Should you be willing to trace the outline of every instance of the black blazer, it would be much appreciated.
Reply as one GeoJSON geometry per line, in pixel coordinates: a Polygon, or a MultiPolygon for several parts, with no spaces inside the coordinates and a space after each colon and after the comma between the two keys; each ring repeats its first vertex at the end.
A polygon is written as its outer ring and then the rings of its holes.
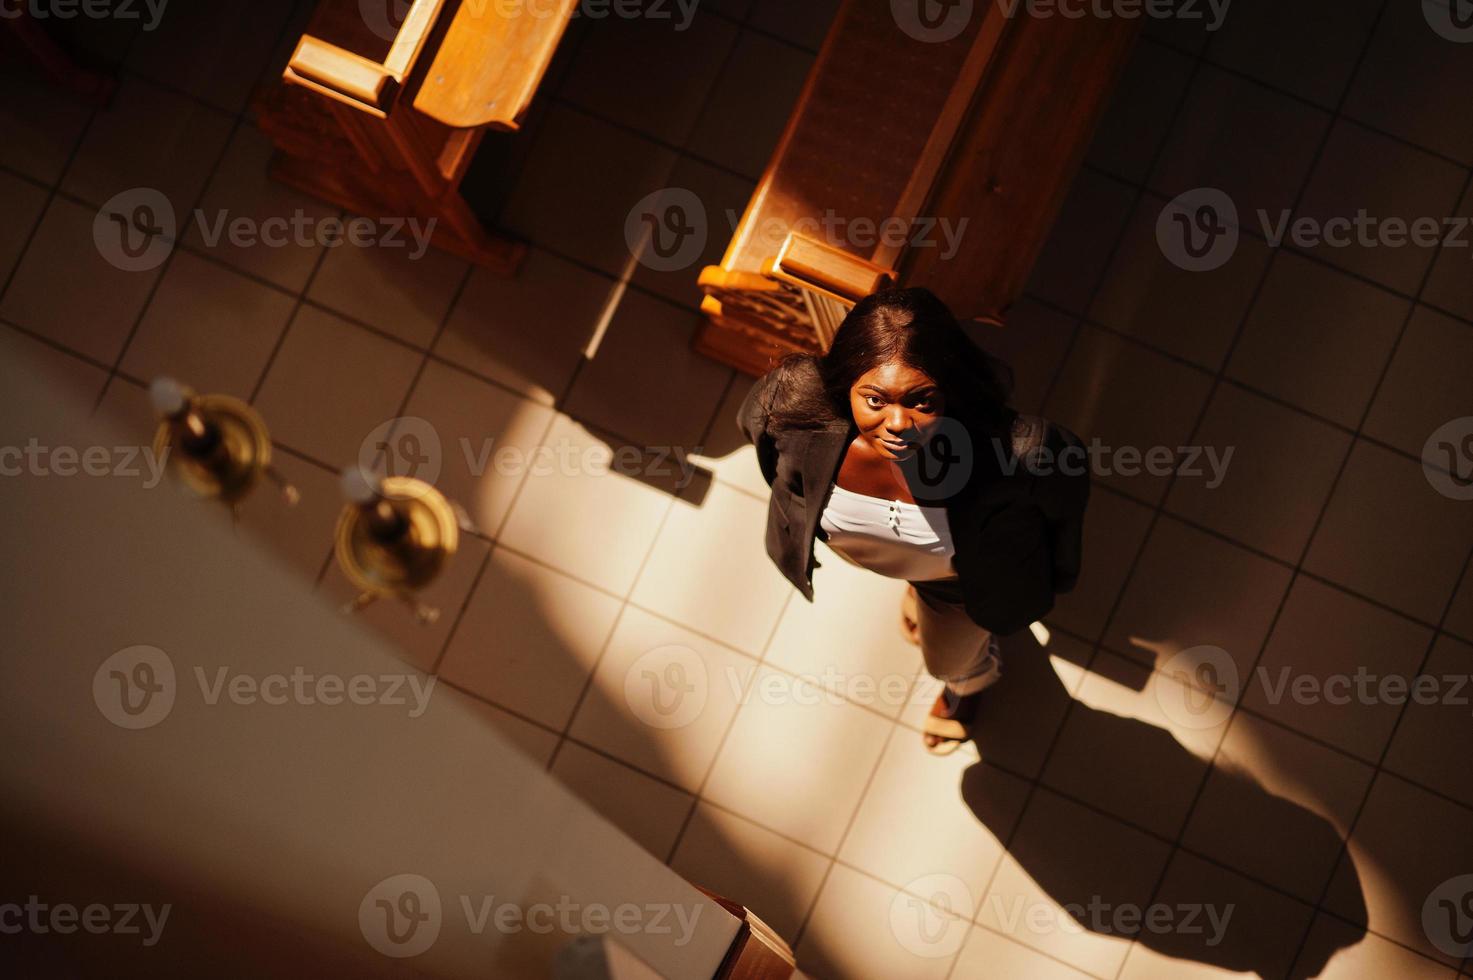
{"type": "MultiPolygon", "coordinates": [[[[1070,591],[1079,575],[1082,550],[1082,522],[1090,488],[1083,447],[1073,433],[1033,416],[1019,415],[1009,438],[976,449],[966,484],[943,498],[955,550],[953,562],[970,619],[1000,636],[1026,627],[1052,610],[1055,594],[1070,591]],[[1058,465],[1065,449],[1067,467],[1058,465]]],[[[771,488],[766,537],[766,551],[783,573],[809,601],[813,600],[814,539],[846,449],[857,434],[852,418],[833,416],[818,427],[801,429],[769,425],[770,418],[792,399],[815,393],[821,382],[812,360],[800,359],[784,364],[761,378],[741,405],[737,424],[755,447],[763,476],[771,488]]]]}

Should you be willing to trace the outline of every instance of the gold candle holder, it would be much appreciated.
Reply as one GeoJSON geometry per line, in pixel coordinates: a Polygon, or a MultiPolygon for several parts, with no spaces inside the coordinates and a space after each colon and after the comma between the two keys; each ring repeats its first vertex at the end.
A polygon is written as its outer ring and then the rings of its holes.
{"type": "Polygon", "coordinates": [[[160,421],[154,435],[153,450],[177,478],[197,496],[221,500],[234,510],[264,476],[278,486],[289,505],[297,504],[299,492],[271,466],[272,448],[269,433],[259,414],[244,401],[225,395],[200,395],[171,378],[158,378],[150,385],[150,395],[160,421]]]}
{"type": "Polygon", "coordinates": [[[441,493],[428,483],[409,477],[377,477],[355,467],[344,472],[342,485],[349,502],[340,514],[335,535],[335,560],[359,594],[346,608],[346,612],[357,612],[381,598],[393,598],[407,603],[423,625],[434,624],[440,611],[419,601],[418,594],[431,584],[443,570],[458,548],[459,529],[454,507],[441,493]]]}

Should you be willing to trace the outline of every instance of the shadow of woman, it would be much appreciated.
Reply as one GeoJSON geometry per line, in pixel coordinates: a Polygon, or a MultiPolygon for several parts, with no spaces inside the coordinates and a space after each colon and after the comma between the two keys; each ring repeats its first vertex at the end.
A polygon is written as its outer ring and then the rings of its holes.
{"type": "MultiPolygon", "coordinates": [[[[1165,956],[1267,977],[1307,978],[1317,976],[1340,948],[1361,941],[1363,926],[1343,931],[1317,930],[1306,940],[1313,913],[1306,908],[1302,928],[1287,924],[1273,908],[1255,907],[1245,897],[1259,892],[1253,886],[1235,887],[1236,877],[1178,851],[1169,857],[1199,866],[1206,873],[1184,873],[1143,894],[1140,881],[1156,882],[1155,870],[1141,876],[1112,874],[1120,862],[1095,860],[1119,844],[1119,836],[1100,836],[1113,821],[1080,821],[1070,824],[1068,835],[1026,833],[1009,836],[1015,810],[1006,801],[1017,780],[992,765],[976,764],[965,772],[961,787],[963,799],[978,819],[1007,846],[1008,853],[1045,894],[1084,931],[1132,939],[1165,956]]],[[[1042,649],[1028,632],[1002,641],[1007,681],[983,707],[973,735],[983,759],[1037,773],[1067,709],[1073,712],[1070,722],[1097,744],[1091,758],[1114,760],[1121,778],[1140,783],[1138,768],[1147,759],[1155,781],[1202,773],[1202,762],[1163,728],[1094,708],[1072,698],[1042,649]]],[[[1333,823],[1303,806],[1268,792],[1248,773],[1220,766],[1213,775],[1213,793],[1200,796],[1194,818],[1209,817],[1214,826],[1274,828],[1274,853],[1339,854],[1342,838],[1333,823]],[[1251,813],[1251,827],[1238,818],[1251,813]]],[[[1352,868],[1344,891],[1359,905],[1356,921],[1364,921],[1364,900],[1359,878],[1352,868]]]]}

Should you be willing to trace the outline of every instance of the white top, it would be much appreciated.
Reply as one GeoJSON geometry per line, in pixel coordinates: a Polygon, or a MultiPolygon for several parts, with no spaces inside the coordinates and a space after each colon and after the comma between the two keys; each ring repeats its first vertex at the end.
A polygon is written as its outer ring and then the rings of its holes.
{"type": "Polygon", "coordinates": [[[830,548],[852,562],[884,576],[915,581],[924,581],[955,577],[952,561],[954,550],[944,507],[929,507],[854,493],[835,484],[820,522],[830,548]]]}

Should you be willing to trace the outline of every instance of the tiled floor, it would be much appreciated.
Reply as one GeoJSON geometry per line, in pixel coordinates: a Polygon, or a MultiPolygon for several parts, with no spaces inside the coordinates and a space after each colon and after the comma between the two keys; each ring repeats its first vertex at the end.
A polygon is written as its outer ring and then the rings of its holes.
{"type": "MultiPolygon", "coordinates": [[[[444,615],[429,629],[389,606],[365,614],[414,661],[478,700],[514,740],[653,853],[693,880],[750,904],[796,946],[803,967],[819,978],[1294,976],[1450,978],[1469,965],[1434,944],[1420,916],[1441,882],[1473,871],[1473,728],[1466,705],[1289,705],[1271,695],[1282,673],[1473,674],[1473,505],[1433,493],[1419,465],[1422,442],[1437,424],[1473,413],[1473,336],[1466,255],[1299,252],[1249,237],[1228,267],[1198,278],[1163,264],[1150,236],[1154,213],[1179,189],[1215,183],[1251,207],[1467,213],[1473,146],[1462,101],[1473,59],[1416,31],[1416,4],[1240,1],[1220,36],[1151,24],[1009,331],[984,338],[1018,366],[1020,403],[1116,446],[1235,446],[1229,477],[1215,491],[1183,478],[1102,476],[1089,514],[1084,580],[1050,618],[1046,652],[1025,634],[1007,641],[1008,679],[988,704],[977,743],[942,761],[922,752],[916,727],[936,689],[895,627],[898,587],[826,556],[812,606],[794,594],[762,554],[765,488],[731,421],[749,381],[692,353],[694,271],[631,270],[622,219],[636,200],[668,184],[694,188],[715,216],[743,205],[821,38],[828,3],[728,0],[702,7],[689,33],[655,22],[579,24],[557,89],[535,116],[527,165],[502,220],[535,244],[520,278],[503,281],[438,252],[414,262],[388,250],[210,246],[193,226],[161,269],[125,274],[99,259],[91,223],[107,197],[139,184],[160,188],[179,208],[253,218],[337,212],[265,178],[269,147],[246,111],[250,86],[271,74],[296,17],[286,1],[218,0],[168,35],[103,37],[125,79],[114,105],[97,113],[8,75],[0,155],[0,346],[35,363],[136,439],[150,430],[143,384],[161,372],[253,400],[273,428],[281,469],[303,492],[295,511],[263,493],[240,521],[332,603],[349,593],[329,560],[336,473],[388,419],[413,416],[419,453],[478,528],[428,598],[444,615]],[[1060,907],[1095,900],[1115,906],[1192,903],[1237,911],[1220,946],[1179,931],[1129,937],[1077,927],[1060,907]],[[1198,704],[1191,679],[1205,647],[1222,648],[1214,668],[1237,673],[1239,702],[1198,704]],[[681,447],[701,466],[692,479],[649,458],[649,447],[681,447]]],[[[706,259],[725,246],[725,227],[714,217],[706,259]]]]}

